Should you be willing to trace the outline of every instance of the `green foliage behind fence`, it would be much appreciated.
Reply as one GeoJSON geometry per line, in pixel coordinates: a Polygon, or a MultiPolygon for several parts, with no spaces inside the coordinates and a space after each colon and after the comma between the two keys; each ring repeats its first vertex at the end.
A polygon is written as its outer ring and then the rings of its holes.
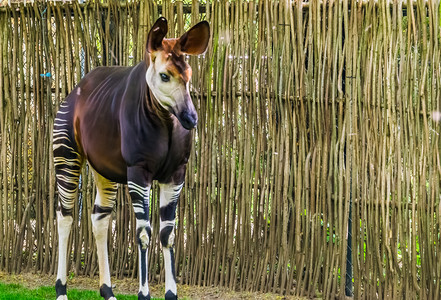
{"type": "MultiPolygon", "coordinates": [[[[212,39],[206,54],[188,60],[193,67],[192,94],[199,118],[184,191],[178,208],[176,270],[181,283],[324,297],[343,296],[348,232],[348,220],[352,220],[351,241],[354,290],[356,298],[440,298],[441,284],[440,123],[440,4],[422,1],[310,1],[226,1],[164,1],[159,3],[148,1],[89,1],[85,4],[39,3],[0,8],[0,269],[15,272],[26,270],[54,273],[56,269],[56,198],[51,149],[51,135],[53,120],[59,104],[85,73],[99,65],[132,65],[143,58],[146,35],[156,18],[162,14],[173,24],[168,37],[180,35],[191,25],[204,18],[211,23],[212,39]]],[[[123,185],[119,190],[111,231],[110,264],[114,276],[137,276],[137,258],[134,241],[134,216],[126,189],[123,185]]],[[[93,205],[94,189],[91,175],[86,168],[82,175],[80,199],[75,211],[76,224],[71,238],[72,252],[71,270],[79,274],[96,274],[97,266],[89,214],[93,205]]],[[[163,281],[162,261],[157,240],[159,226],[157,195],[155,190],[151,207],[153,234],[149,255],[150,281],[163,281]]]]}

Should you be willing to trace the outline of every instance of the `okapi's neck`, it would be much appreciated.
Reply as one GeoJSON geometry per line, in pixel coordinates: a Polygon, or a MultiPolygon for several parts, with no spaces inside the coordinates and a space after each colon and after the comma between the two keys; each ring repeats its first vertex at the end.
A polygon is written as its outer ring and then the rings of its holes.
{"type": "Polygon", "coordinates": [[[162,107],[154,96],[147,84],[146,101],[146,105],[149,112],[149,113],[154,114],[164,123],[171,123],[172,121],[172,114],[162,107]]]}
{"type": "MultiPolygon", "coordinates": [[[[150,114],[154,114],[164,123],[171,123],[172,121],[172,114],[163,107],[160,104],[153,94],[145,79],[144,79],[144,82],[146,86],[145,101],[147,109],[150,114]]],[[[145,54],[145,60],[144,58],[145,63],[144,78],[145,78],[145,74],[147,71],[149,67],[150,63],[150,55],[147,51],[145,54]]]]}

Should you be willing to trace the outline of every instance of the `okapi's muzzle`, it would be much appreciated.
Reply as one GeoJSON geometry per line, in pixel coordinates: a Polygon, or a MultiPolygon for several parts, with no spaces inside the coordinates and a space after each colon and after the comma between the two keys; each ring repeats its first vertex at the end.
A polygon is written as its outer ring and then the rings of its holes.
{"type": "Polygon", "coordinates": [[[177,116],[177,117],[179,121],[184,128],[188,130],[190,130],[196,127],[198,119],[197,113],[195,111],[187,110],[182,112],[177,116]]]}
{"type": "Polygon", "coordinates": [[[177,105],[175,109],[173,109],[172,114],[174,114],[178,120],[185,129],[190,130],[196,127],[198,119],[198,116],[195,108],[191,99],[189,95],[187,95],[185,100],[182,106],[177,105]]]}

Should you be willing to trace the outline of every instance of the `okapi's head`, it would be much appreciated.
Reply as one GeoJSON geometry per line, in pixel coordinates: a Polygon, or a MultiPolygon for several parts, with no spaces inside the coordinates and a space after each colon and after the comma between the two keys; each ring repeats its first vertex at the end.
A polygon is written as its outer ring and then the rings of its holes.
{"type": "Polygon", "coordinates": [[[197,55],[202,54],[206,50],[209,40],[209,24],[205,21],[199,23],[193,27],[179,38],[167,39],[164,38],[167,33],[167,20],[164,18],[159,18],[155,23],[149,33],[146,46],[148,67],[146,74],[146,81],[154,96],[161,106],[177,117],[177,118],[184,128],[191,129],[195,127],[197,123],[197,114],[189,93],[189,83],[192,73],[191,67],[185,60],[185,55],[197,55]]]}

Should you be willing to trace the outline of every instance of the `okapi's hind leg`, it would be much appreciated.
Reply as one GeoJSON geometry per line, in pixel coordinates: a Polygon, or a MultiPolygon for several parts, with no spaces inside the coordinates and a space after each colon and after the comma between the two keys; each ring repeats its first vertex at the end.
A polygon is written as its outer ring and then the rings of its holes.
{"type": "Polygon", "coordinates": [[[160,240],[163,252],[165,273],[165,300],[177,299],[177,292],[175,271],[174,240],[175,236],[174,232],[176,209],[180,193],[184,183],[176,185],[174,184],[160,184],[160,240]]]}
{"type": "Polygon", "coordinates": [[[56,175],[59,204],[57,211],[58,237],[58,261],[57,280],[55,286],[57,296],[57,300],[67,300],[66,289],[67,262],[68,254],[68,240],[73,219],[72,212],[77,197],[79,178],[82,165],[82,156],[77,152],[72,133],[72,127],[70,123],[63,118],[65,114],[62,107],[55,120],[53,135],[53,147],[55,171],[56,175]]]}
{"type": "Polygon", "coordinates": [[[92,227],[96,242],[99,267],[100,281],[100,294],[107,300],[116,300],[112,291],[108,258],[108,251],[107,246],[109,222],[112,210],[115,202],[117,189],[117,184],[103,177],[94,170],[94,176],[97,192],[95,203],[91,217],[92,221],[92,227]]]}

